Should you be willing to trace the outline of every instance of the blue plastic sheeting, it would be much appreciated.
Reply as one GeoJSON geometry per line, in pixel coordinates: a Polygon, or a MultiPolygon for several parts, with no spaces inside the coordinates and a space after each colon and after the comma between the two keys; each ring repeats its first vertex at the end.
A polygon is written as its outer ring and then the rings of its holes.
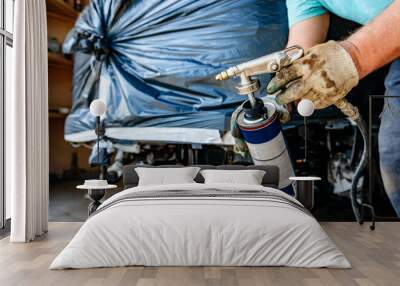
{"type": "MultiPolygon", "coordinates": [[[[73,105],[71,113],[67,118],[65,128],[65,135],[95,129],[95,118],[89,113],[89,106],[92,99],[101,98],[107,105],[107,112],[104,118],[106,126],[119,127],[142,126],[207,128],[225,131],[229,126],[229,118],[233,110],[244,98],[236,94],[234,89],[235,81],[217,82],[214,78],[217,73],[232,65],[276,51],[284,47],[287,37],[287,20],[285,0],[179,0],[144,0],[140,1],[106,0],[92,0],[77,21],[64,43],[63,49],[65,54],[75,54],[73,77],[73,105]]],[[[269,80],[269,76],[263,76],[262,84],[269,80]]]]}

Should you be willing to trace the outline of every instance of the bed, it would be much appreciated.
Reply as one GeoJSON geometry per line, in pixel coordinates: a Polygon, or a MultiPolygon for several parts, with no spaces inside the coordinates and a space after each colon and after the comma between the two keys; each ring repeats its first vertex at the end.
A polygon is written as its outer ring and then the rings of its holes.
{"type": "Polygon", "coordinates": [[[49,269],[112,267],[138,265],[151,266],[273,266],[351,268],[350,264],[343,254],[330,239],[312,215],[294,198],[276,189],[280,172],[276,166],[197,166],[203,170],[194,177],[194,183],[148,185],[138,185],[139,179],[137,166],[125,166],[123,180],[125,189],[105,201],[94,214],[90,216],[73,239],[51,264],[49,269]],[[265,171],[260,185],[229,183],[204,183],[204,170],[225,169],[247,170],[252,169],[265,171]]]}

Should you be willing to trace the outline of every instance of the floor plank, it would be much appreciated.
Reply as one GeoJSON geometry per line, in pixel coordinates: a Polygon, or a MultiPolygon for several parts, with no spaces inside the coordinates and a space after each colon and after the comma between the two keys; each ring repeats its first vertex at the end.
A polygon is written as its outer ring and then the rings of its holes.
{"type": "Polygon", "coordinates": [[[29,244],[10,244],[8,238],[0,240],[0,286],[41,285],[63,286],[82,285],[86,286],[95,285],[177,286],[191,285],[196,286],[215,286],[219,285],[236,286],[296,285],[303,286],[335,285],[364,286],[396,286],[400,284],[398,276],[400,272],[400,223],[392,222],[378,222],[376,231],[372,232],[368,230],[368,225],[360,226],[355,223],[347,222],[321,223],[324,229],[352,263],[353,268],[348,270],[336,269],[313,269],[278,267],[135,267],[74,270],[63,270],[51,271],[47,269],[51,262],[78,230],[83,223],[60,223],[52,222],[49,226],[49,233],[29,244]]]}

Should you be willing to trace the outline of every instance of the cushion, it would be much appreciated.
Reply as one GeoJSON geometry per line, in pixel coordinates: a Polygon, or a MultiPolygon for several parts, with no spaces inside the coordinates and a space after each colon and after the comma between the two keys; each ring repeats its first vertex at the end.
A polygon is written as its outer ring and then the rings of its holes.
{"type": "Polygon", "coordinates": [[[204,178],[205,184],[212,183],[233,183],[238,184],[257,185],[261,185],[264,176],[266,172],[261,170],[201,170],[201,174],[204,178]]]}
{"type": "Polygon", "coordinates": [[[176,184],[195,183],[194,179],[201,168],[197,167],[190,167],[168,168],[161,168],[137,167],[135,170],[139,176],[139,180],[138,185],[141,186],[155,185],[176,184]]]}

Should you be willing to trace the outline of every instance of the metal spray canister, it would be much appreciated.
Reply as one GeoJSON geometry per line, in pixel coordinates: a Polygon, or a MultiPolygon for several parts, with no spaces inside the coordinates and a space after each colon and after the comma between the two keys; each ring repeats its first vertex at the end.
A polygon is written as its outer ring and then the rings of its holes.
{"type": "Polygon", "coordinates": [[[257,110],[250,106],[248,101],[243,104],[243,108],[239,113],[236,120],[242,135],[245,140],[255,165],[273,165],[278,166],[280,171],[279,180],[279,189],[290,195],[295,195],[295,187],[289,178],[294,175],[293,167],[286,145],[285,140],[283,136],[276,105],[271,102],[263,103],[262,105],[263,111],[257,110]],[[254,114],[258,114],[258,116],[251,116],[254,114]]]}

